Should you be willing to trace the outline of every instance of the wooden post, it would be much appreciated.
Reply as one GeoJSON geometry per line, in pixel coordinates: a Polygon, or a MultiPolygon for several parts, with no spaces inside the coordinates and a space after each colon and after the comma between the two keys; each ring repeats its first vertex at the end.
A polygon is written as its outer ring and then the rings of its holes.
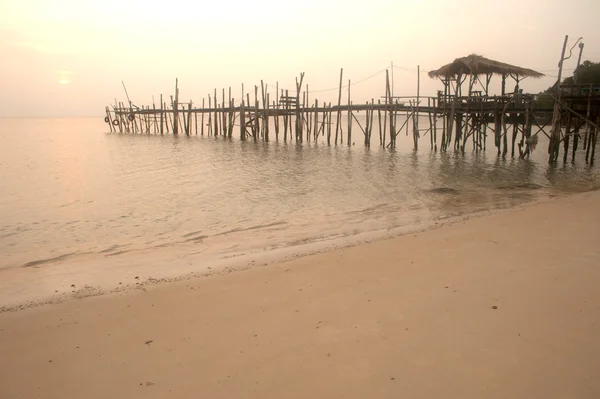
{"type": "Polygon", "coordinates": [[[161,105],[160,112],[160,133],[162,136],[164,132],[163,128],[164,122],[164,114],[163,101],[163,97],[161,93],[160,98],[160,107],[161,105]]]}
{"type": "Polygon", "coordinates": [[[326,113],[327,117],[327,141],[328,145],[330,145],[331,139],[331,101],[329,104],[327,115],[326,113]]]}
{"type": "Polygon", "coordinates": [[[370,136],[369,132],[370,116],[370,110],[368,106],[369,104],[367,100],[366,113],[366,124],[364,134],[364,143],[365,147],[369,148],[370,146],[370,136]]]}
{"type": "Polygon", "coordinates": [[[254,105],[255,103],[254,112],[254,120],[253,133],[253,137],[254,141],[256,141],[258,137],[260,129],[259,120],[259,113],[258,92],[258,86],[255,85],[255,100],[254,105]]]}
{"type": "Polygon", "coordinates": [[[228,136],[230,139],[233,135],[233,133],[235,118],[235,101],[232,97],[232,90],[230,86],[228,90],[229,104],[229,109],[228,113],[229,117],[228,126],[228,136]]]}
{"type": "Polygon", "coordinates": [[[569,111],[566,116],[565,136],[563,140],[564,149],[563,162],[563,164],[567,162],[569,147],[571,125],[572,117],[571,119],[571,114],[569,111]]]}
{"type": "Polygon", "coordinates": [[[161,106],[164,115],[163,119],[164,125],[164,130],[162,134],[161,135],[166,133],[167,135],[169,132],[169,126],[168,115],[168,111],[167,106],[165,101],[161,106]]]}
{"type": "Polygon", "coordinates": [[[446,131],[449,123],[448,120],[448,115],[447,106],[449,91],[449,78],[443,79],[444,85],[444,91],[443,104],[442,117],[443,121],[442,128],[442,134],[440,151],[446,151],[447,141],[447,135],[446,131]]]}
{"type": "Polygon", "coordinates": [[[201,135],[204,136],[204,119],[205,111],[204,113],[205,105],[205,100],[203,97],[202,102],[202,106],[201,123],[201,135]]]}
{"type": "Polygon", "coordinates": [[[315,99],[315,103],[314,120],[314,126],[313,130],[314,138],[314,142],[317,142],[318,138],[318,99],[315,99]]]}
{"type": "MultiPolygon", "coordinates": [[[[432,122],[432,113],[430,112],[428,112],[428,116],[430,128],[429,130],[430,136],[430,148],[432,151],[434,146],[433,137],[433,126],[434,124],[432,122]]],[[[431,108],[431,98],[428,98],[428,108],[432,109],[431,108]]]]}
{"type": "MultiPolygon", "coordinates": [[[[276,137],[276,141],[278,141],[279,131],[279,114],[278,103],[279,101],[277,99],[277,104],[274,100],[273,103],[273,107],[276,111],[275,115],[274,116],[274,124],[276,137]]],[[[276,91],[276,98],[278,94],[276,91]]]]}
{"type": "Polygon", "coordinates": [[[190,135],[191,127],[191,113],[192,101],[190,101],[188,105],[187,121],[186,130],[186,134],[189,138],[190,135]]]}
{"type": "Polygon", "coordinates": [[[303,142],[302,121],[300,111],[300,93],[304,76],[304,72],[301,72],[300,77],[300,82],[296,77],[296,101],[295,118],[296,132],[295,130],[296,137],[296,141],[303,142]]]}
{"type": "Polygon", "coordinates": [[[436,104],[436,100],[437,99],[433,98],[433,123],[432,127],[433,131],[432,136],[433,134],[433,142],[434,146],[433,148],[436,153],[437,151],[437,108],[438,104],[436,104]]]}
{"type": "Polygon", "coordinates": [[[275,116],[274,114],[275,119],[276,141],[278,141],[279,131],[280,110],[280,99],[279,94],[278,81],[276,81],[275,93],[276,103],[274,100],[273,106],[276,111],[275,116]]]}
{"type": "Polygon", "coordinates": [[[495,126],[494,124],[495,140],[494,139],[496,148],[497,146],[498,152],[498,156],[501,155],[501,144],[502,130],[501,115],[499,111],[494,112],[494,120],[495,126]]]}
{"type": "Polygon", "coordinates": [[[596,128],[592,125],[588,125],[588,131],[586,139],[587,143],[586,148],[586,153],[585,162],[588,163],[591,150],[590,146],[591,147],[596,128]]]}
{"type": "Polygon", "coordinates": [[[460,151],[461,141],[461,140],[463,133],[463,113],[457,113],[456,116],[456,125],[455,142],[454,147],[455,151],[460,151]]]}
{"type": "Polygon", "coordinates": [[[554,105],[551,135],[548,148],[549,156],[549,163],[554,163],[557,161],[558,157],[560,143],[561,129],[561,107],[560,103],[561,97],[561,92],[560,88],[564,57],[568,40],[568,35],[566,35],[564,41],[559,64],[559,69],[557,81],[555,89],[555,95],[556,99],[554,105]]]}
{"type": "Polygon", "coordinates": [[[306,98],[306,103],[305,103],[307,119],[307,141],[311,142],[310,141],[311,132],[312,126],[312,112],[308,111],[310,107],[309,96],[309,88],[307,83],[305,92],[306,98]]]}
{"type": "Polygon", "coordinates": [[[372,130],[374,115],[374,98],[372,98],[370,107],[367,108],[367,134],[365,138],[367,148],[370,148],[371,140],[372,130]]]}
{"type": "MultiPolygon", "coordinates": [[[[593,90],[593,84],[589,84],[588,104],[587,105],[587,114],[586,118],[589,122],[590,118],[591,106],[591,101],[593,90]]],[[[590,124],[586,122],[584,137],[584,142],[583,147],[584,151],[586,149],[588,144],[589,144],[589,140],[588,140],[590,124]]],[[[586,161],[587,163],[587,158],[586,161]]]]}
{"type": "Polygon", "coordinates": [[[222,95],[221,114],[222,112],[221,118],[222,134],[226,137],[228,133],[227,118],[226,108],[225,95],[225,90],[226,89],[222,88],[222,95]]]}
{"type": "MultiPolygon", "coordinates": [[[[503,133],[502,131],[503,139],[503,149],[502,154],[503,158],[505,158],[508,152],[508,132],[505,121],[503,124],[504,126],[503,133]]],[[[506,117],[505,115],[505,111],[503,111],[503,116],[504,121],[506,117]]]]}
{"type": "Polygon", "coordinates": [[[351,98],[351,82],[352,81],[348,80],[348,112],[347,110],[348,121],[347,143],[348,146],[351,146],[352,142],[351,134],[352,132],[352,119],[351,98]]]}
{"type": "MultiPolygon", "coordinates": [[[[288,141],[287,140],[288,122],[289,114],[288,116],[289,108],[289,101],[287,101],[288,95],[288,90],[285,90],[285,96],[286,100],[285,100],[283,105],[284,107],[283,119],[284,127],[284,142],[288,141]]],[[[281,96],[283,97],[284,90],[282,88],[282,92],[281,96]]]]}
{"type": "Polygon", "coordinates": [[[266,104],[264,124],[265,128],[265,141],[269,141],[269,106],[270,102],[269,100],[270,98],[269,93],[266,93],[266,104]]]}
{"type": "Polygon", "coordinates": [[[335,145],[337,145],[340,125],[341,111],[340,107],[341,105],[342,88],[343,68],[341,68],[340,73],[339,87],[338,96],[338,107],[336,121],[335,145]]]}
{"type": "Polygon", "coordinates": [[[108,105],[107,107],[106,105],[105,110],[106,114],[105,121],[109,126],[110,131],[112,134],[113,130],[113,127],[112,120],[110,116],[110,113],[108,105]]]}
{"type": "Polygon", "coordinates": [[[175,99],[173,105],[173,133],[174,135],[178,135],[178,98],[179,94],[178,83],[178,79],[176,78],[175,99]]]}
{"type": "MultiPolygon", "coordinates": [[[[591,148],[592,146],[590,161],[590,165],[594,164],[595,153],[597,140],[598,130],[594,127],[592,131],[592,135],[591,148]]],[[[600,117],[597,117],[597,125],[600,120],[600,117]]]]}
{"type": "Polygon", "coordinates": [[[217,136],[219,135],[218,123],[219,119],[218,114],[217,93],[217,89],[215,87],[214,92],[214,135],[217,136]]]}
{"type": "Polygon", "coordinates": [[[575,162],[575,158],[576,152],[578,148],[578,144],[580,135],[579,130],[580,132],[580,127],[579,125],[575,127],[574,132],[573,141],[572,158],[571,162],[573,163],[575,162]]]}
{"type": "Polygon", "coordinates": [[[223,124],[223,120],[222,115],[219,115],[219,109],[223,110],[223,104],[219,104],[221,105],[217,105],[216,110],[216,116],[217,114],[216,122],[218,126],[217,131],[218,131],[220,135],[225,136],[225,133],[223,124]]]}
{"type": "Polygon", "coordinates": [[[213,129],[212,118],[212,110],[211,112],[212,106],[212,102],[211,95],[209,92],[208,97],[208,122],[207,124],[208,128],[207,135],[209,135],[209,136],[214,133],[212,131],[213,129]]]}
{"type": "MultiPolygon", "coordinates": [[[[386,102],[389,108],[389,115],[390,121],[389,125],[390,139],[390,144],[391,148],[395,148],[395,129],[393,121],[394,117],[394,112],[393,103],[391,95],[389,75],[388,71],[386,69],[386,93],[387,97],[386,102]]],[[[385,134],[384,139],[385,141],[385,134]]]]}
{"type": "Polygon", "coordinates": [[[378,124],[379,132],[380,146],[385,146],[384,141],[382,133],[381,113],[381,102],[382,101],[378,100],[378,124]]]}
{"type": "Polygon", "coordinates": [[[413,132],[414,140],[414,150],[417,151],[418,149],[418,139],[420,138],[419,127],[419,117],[420,95],[420,65],[418,65],[417,70],[417,94],[415,118],[416,118],[414,123],[413,124],[414,128],[413,132]]]}
{"type": "Polygon", "coordinates": [[[245,106],[244,101],[242,95],[242,98],[240,110],[240,140],[245,141],[246,137],[245,126],[245,106]]]}
{"type": "Polygon", "coordinates": [[[265,92],[265,87],[262,79],[261,81],[261,85],[262,103],[264,112],[263,117],[263,133],[264,139],[265,141],[269,141],[269,102],[268,93],[265,92]]]}
{"type": "Polygon", "coordinates": [[[513,113],[513,131],[511,147],[511,157],[514,158],[515,154],[515,144],[518,134],[518,124],[519,126],[518,119],[519,115],[515,113],[514,115],[513,113]]]}

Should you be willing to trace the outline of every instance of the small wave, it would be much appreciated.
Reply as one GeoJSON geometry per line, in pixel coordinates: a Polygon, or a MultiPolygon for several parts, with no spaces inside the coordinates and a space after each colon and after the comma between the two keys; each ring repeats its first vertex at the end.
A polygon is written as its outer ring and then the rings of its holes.
{"type": "Polygon", "coordinates": [[[81,201],[78,199],[73,201],[59,206],[60,208],[64,208],[72,205],[81,201]]]}
{"type": "Polygon", "coordinates": [[[132,251],[130,250],[129,250],[126,249],[111,253],[108,253],[104,256],[108,257],[120,255],[132,251]]]}
{"type": "Polygon", "coordinates": [[[128,246],[130,245],[124,245],[126,246],[115,244],[103,250],[97,252],[101,254],[112,252],[113,252],[121,248],[123,248],[128,246]]]}
{"type": "Polygon", "coordinates": [[[0,235],[0,239],[5,238],[16,235],[18,234],[15,232],[11,232],[9,233],[8,233],[0,235]]]}
{"type": "Polygon", "coordinates": [[[367,214],[374,213],[379,210],[386,207],[388,205],[386,204],[378,204],[380,205],[376,205],[362,209],[348,212],[350,214],[367,214]]]}
{"type": "Polygon", "coordinates": [[[435,188],[434,188],[427,190],[429,192],[439,194],[451,194],[455,195],[459,193],[460,192],[456,189],[447,187],[437,187],[435,188]]]}
{"type": "Polygon", "coordinates": [[[204,240],[204,239],[209,237],[204,235],[200,235],[198,236],[189,238],[184,241],[185,242],[195,242],[204,240]]]}
{"type": "Polygon", "coordinates": [[[74,256],[78,254],[78,252],[72,252],[74,253],[70,253],[61,255],[55,257],[37,260],[28,262],[23,265],[23,267],[29,267],[38,266],[44,264],[55,262],[69,258],[74,256]]]}
{"type": "Polygon", "coordinates": [[[254,230],[271,227],[288,224],[286,222],[280,221],[281,222],[276,222],[268,224],[252,226],[247,228],[241,228],[233,229],[220,233],[214,235],[217,236],[225,235],[237,232],[249,231],[254,230]]]}
{"type": "Polygon", "coordinates": [[[197,235],[198,234],[202,232],[203,231],[193,231],[195,232],[191,232],[183,235],[182,238],[186,238],[197,235]]]}
{"type": "Polygon", "coordinates": [[[521,182],[523,183],[518,183],[506,184],[498,186],[496,188],[501,190],[522,189],[528,189],[535,190],[543,188],[543,186],[538,184],[526,182],[521,182]]]}

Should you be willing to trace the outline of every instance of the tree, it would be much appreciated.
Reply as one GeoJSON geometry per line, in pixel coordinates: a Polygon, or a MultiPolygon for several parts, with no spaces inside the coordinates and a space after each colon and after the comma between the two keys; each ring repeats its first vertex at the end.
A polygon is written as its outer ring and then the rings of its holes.
{"type": "Polygon", "coordinates": [[[574,72],[574,76],[569,78],[565,79],[564,84],[575,84],[575,76],[577,79],[577,84],[600,83],[600,62],[596,63],[589,61],[584,61],[574,72]]]}

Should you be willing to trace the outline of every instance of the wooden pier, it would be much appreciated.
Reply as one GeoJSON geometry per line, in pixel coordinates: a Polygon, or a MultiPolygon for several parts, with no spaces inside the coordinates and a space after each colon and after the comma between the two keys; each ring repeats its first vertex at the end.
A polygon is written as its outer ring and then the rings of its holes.
{"type": "Polygon", "coordinates": [[[386,71],[383,95],[361,104],[354,104],[351,99],[351,80],[343,91],[343,68],[340,72],[337,104],[312,99],[310,104],[308,85],[303,86],[304,72],[297,78],[294,92],[276,87],[274,93],[269,92],[269,86],[262,82],[247,92],[242,85],[240,98],[234,98],[231,88],[216,90],[201,100],[201,106],[179,102],[179,89],[177,79],[174,94],[167,103],[161,94],[159,105],[138,106],[131,102],[126,90],[127,102],[118,102],[106,107],[106,120],[112,133],[206,135],[232,137],[248,140],[311,142],[323,141],[330,145],[352,145],[361,140],[367,148],[375,141],[384,148],[394,148],[401,131],[411,137],[414,150],[418,150],[421,139],[426,140],[431,150],[464,152],[468,149],[478,152],[486,151],[487,135],[493,135],[498,156],[527,158],[537,145],[539,133],[549,137],[549,162],[558,162],[559,144],[563,144],[563,161],[567,162],[571,142],[573,163],[580,140],[586,152],[585,161],[593,165],[600,113],[600,85],[561,86],[557,96],[524,94],[518,86],[523,79],[544,76],[538,72],[473,55],[461,58],[428,73],[430,78],[439,79],[443,88],[434,96],[421,96],[419,73],[416,96],[394,96],[390,87],[390,74],[386,71]],[[490,93],[490,83],[495,76],[501,78],[501,93],[490,93]],[[375,125],[376,137],[371,137],[375,125]]]}

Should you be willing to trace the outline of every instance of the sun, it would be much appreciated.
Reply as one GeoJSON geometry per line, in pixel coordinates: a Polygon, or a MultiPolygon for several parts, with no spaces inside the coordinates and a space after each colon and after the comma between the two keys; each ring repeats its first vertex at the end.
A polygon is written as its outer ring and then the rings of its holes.
{"type": "Polygon", "coordinates": [[[68,70],[59,70],[57,71],[56,71],[58,79],[59,84],[63,85],[67,85],[71,83],[69,77],[70,76],[72,72],[68,70]]]}

